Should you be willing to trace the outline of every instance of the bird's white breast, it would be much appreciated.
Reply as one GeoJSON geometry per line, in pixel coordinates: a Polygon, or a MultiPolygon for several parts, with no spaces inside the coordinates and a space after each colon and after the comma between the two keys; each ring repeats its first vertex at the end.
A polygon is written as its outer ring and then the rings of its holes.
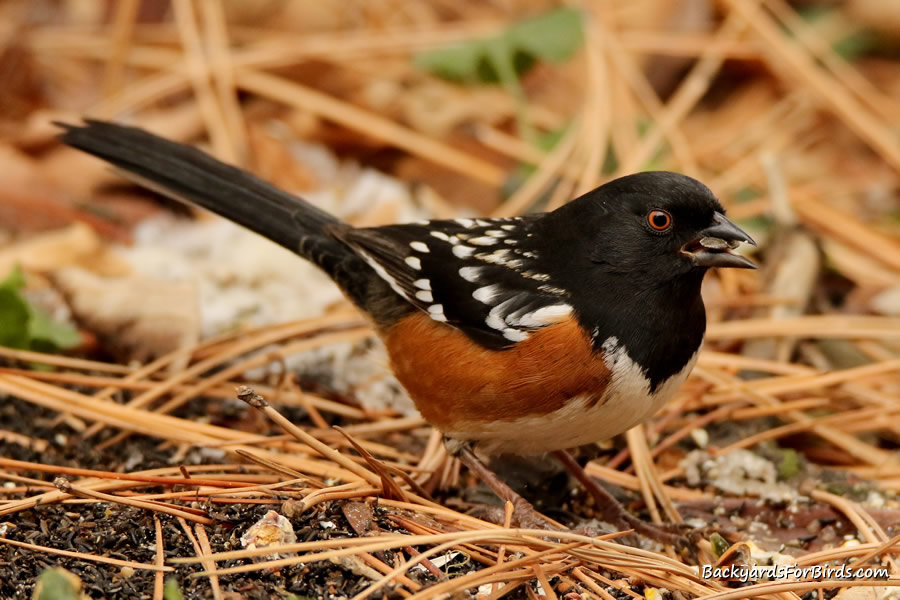
{"type": "Polygon", "coordinates": [[[650,383],[642,368],[635,363],[614,336],[603,343],[604,358],[611,375],[610,382],[599,402],[587,395],[572,398],[561,408],[551,413],[478,425],[477,430],[444,432],[455,439],[475,441],[479,453],[488,455],[495,454],[534,455],[605,440],[625,431],[649,418],[674,396],[696,363],[697,353],[693,355],[683,369],[662,383],[651,394],[650,383]]]}

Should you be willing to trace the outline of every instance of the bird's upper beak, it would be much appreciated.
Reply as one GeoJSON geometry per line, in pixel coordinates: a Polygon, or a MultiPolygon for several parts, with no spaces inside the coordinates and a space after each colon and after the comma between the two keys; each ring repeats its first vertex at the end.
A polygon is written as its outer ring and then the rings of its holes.
{"type": "Polygon", "coordinates": [[[702,231],[697,239],[687,244],[682,248],[682,252],[688,256],[697,267],[709,267],[757,268],[757,265],[745,257],[732,252],[742,241],[756,246],[756,242],[745,232],[726,218],[723,214],[716,212],[711,226],[702,231]]]}

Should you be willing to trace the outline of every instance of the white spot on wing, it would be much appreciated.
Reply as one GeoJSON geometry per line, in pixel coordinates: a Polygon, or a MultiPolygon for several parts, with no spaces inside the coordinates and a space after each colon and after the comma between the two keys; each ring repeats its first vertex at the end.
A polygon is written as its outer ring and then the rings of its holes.
{"type": "Polygon", "coordinates": [[[567,294],[566,290],[553,286],[543,284],[537,287],[542,291],[562,296],[567,294]]]}
{"type": "Polygon", "coordinates": [[[475,221],[478,226],[485,227],[489,227],[493,224],[492,223],[488,221],[480,219],[476,219],[475,221]]]}
{"type": "Polygon", "coordinates": [[[415,270],[421,270],[421,262],[419,258],[410,256],[410,257],[405,258],[405,263],[415,270]]]}
{"type": "Polygon", "coordinates": [[[424,302],[433,302],[433,297],[432,292],[423,290],[415,292],[415,297],[424,302]]]}
{"type": "Polygon", "coordinates": [[[462,218],[458,218],[454,221],[462,226],[467,228],[471,228],[475,226],[475,222],[471,219],[462,218]]]}
{"type": "Polygon", "coordinates": [[[442,304],[435,304],[428,307],[428,313],[430,317],[434,320],[446,323],[447,319],[444,313],[442,304]]]}
{"type": "Polygon", "coordinates": [[[358,253],[370,267],[371,266],[378,276],[388,283],[391,288],[402,297],[409,300],[409,297],[405,291],[400,287],[395,278],[388,273],[384,267],[372,258],[369,254],[362,250],[357,248],[358,253]]]}
{"type": "Polygon", "coordinates": [[[490,261],[491,260],[501,260],[508,256],[512,253],[510,249],[503,248],[487,253],[479,254],[477,258],[490,261]]]}
{"type": "Polygon", "coordinates": [[[476,258],[485,262],[505,266],[517,270],[523,265],[523,260],[512,258],[508,258],[511,252],[509,249],[500,249],[492,252],[476,254],[476,258]]]}
{"type": "Polygon", "coordinates": [[[505,225],[501,225],[501,229],[508,231],[511,231],[517,228],[516,227],[515,225],[507,224],[505,225]]]}
{"type": "Polygon", "coordinates": [[[529,337],[528,333],[526,332],[511,328],[507,328],[503,330],[503,335],[505,338],[515,342],[523,341],[529,337]]]}
{"type": "Polygon", "coordinates": [[[440,231],[430,231],[430,235],[438,239],[440,239],[444,241],[449,241],[449,236],[446,234],[440,231]]]}
{"type": "Polygon", "coordinates": [[[426,279],[419,279],[414,281],[414,286],[420,289],[425,290],[432,290],[430,280],[426,279]]]}
{"type": "Polygon", "coordinates": [[[459,269],[459,275],[466,281],[474,283],[478,281],[480,272],[483,268],[481,267],[466,266],[459,269]]]}
{"type": "Polygon", "coordinates": [[[428,253],[431,251],[426,244],[420,241],[413,241],[408,244],[414,250],[424,253],[428,253]]]}
{"type": "Polygon", "coordinates": [[[498,305],[492,308],[484,322],[490,327],[501,332],[506,339],[515,342],[523,341],[529,337],[528,333],[509,326],[505,319],[506,315],[504,314],[509,306],[513,299],[509,299],[498,305]]]}
{"type": "Polygon", "coordinates": [[[493,285],[484,286],[475,290],[472,295],[477,300],[486,304],[491,304],[496,297],[500,294],[501,290],[500,286],[496,284],[491,284],[493,285]]]}
{"type": "Polygon", "coordinates": [[[507,328],[505,322],[500,314],[498,310],[499,307],[494,307],[489,313],[484,322],[491,328],[502,332],[507,328]]]}
{"type": "Polygon", "coordinates": [[[486,236],[483,236],[475,238],[469,240],[469,243],[480,246],[487,246],[496,244],[498,240],[494,238],[486,236]]]}
{"type": "Polygon", "coordinates": [[[471,247],[462,245],[455,245],[452,250],[453,254],[459,258],[468,258],[474,253],[475,249],[471,247]]]}
{"type": "Polygon", "coordinates": [[[522,315],[511,324],[523,327],[536,328],[559,322],[571,313],[572,307],[567,304],[558,304],[556,305],[546,306],[522,315]]]}
{"type": "Polygon", "coordinates": [[[526,271],[521,273],[525,277],[538,281],[546,282],[550,279],[549,275],[540,273],[536,273],[531,271],[526,271]]]}

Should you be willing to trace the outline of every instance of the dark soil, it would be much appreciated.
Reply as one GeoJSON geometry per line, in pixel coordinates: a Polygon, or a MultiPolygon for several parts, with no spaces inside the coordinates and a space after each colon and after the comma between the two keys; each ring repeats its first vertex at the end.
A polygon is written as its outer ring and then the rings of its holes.
{"type": "MultiPolygon", "coordinates": [[[[156,540],[153,517],[148,511],[113,504],[83,502],[41,506],[0,519],[6,538],[38,545],[148,563],[155,562],[156,540]]],[[[171,466],[177,447],[137,434],[105,450],[97,447],[116,432],[108,429],[95,440],[84,442],[55,413],[11,396],[0,401],[0,428],[49,442],[44,453],[15,443],[0,442],[0,456],[46,464],[123,472],[171,466]]],[[[143,599],[152,597],[155,575],[151,570],[123,571],[119,567],[31,551],[0,543],[0,600],[25,600],[31,598],[36,579],[48,567],[63,567],[80,577],[89,598],[143,599]]],[[[685,517],[695,516],[733,530],[734,518],[744,519],[742,530],[747,531],[751,522],[766,526],[765,539],[782,548],[808,551],[856,530],[833,510],[811,504],[789,513],[784,506],[730,499],[725,520],[715,509],[718,503],[690,503],[681,507],[685,517]]],[[[321,599],[352,597],[372,581],[342,565],[324,561],[310,564],[218,578],[226,600],[266,600],[297,596],[321,599]]],[[[592,499],[574,488],[554,460],[514,459],[491,464],[499,474],[549,516],[576,528],[593,515],[592,499]]],[[[280,504],[216,504],[201,506],[216,523],[205,528],[214,552],[241,549],[240,536],[269,510],[280,510],[280,504]]],[[[357,536],[360,525],[345,518],[346,502],[325,503],[291,519],[299,542],[357,536]]],[[[267,420],[258,418],[242,403],[196,400],[179,410],[180,417],[204,417],[218,424],[259,433],[276,433],[267,420]]],[[[476,509],[485,519],[500,514],[495,495],[465,476],[462,490],[453,490],[437,499],[459,510],[476,509]]],[[[196,556],[195,548],[176,519],[160,514],[166,558],[196,556]]],[[[202,569],[194,565],[178,565],[173,575],[187,599],[213,597],[208,577],[191,577],[202,569]]],[[[181,460],[182,464],[217,463],[221,456],[192,449],[181,460]]],[[[382,531],[403,531],[381,508],[375,508],[372,520],[382,531]]],[[[480,567],[473,560],[464,560],[457,566],[444,568],[454,577],[480,567]]],[[[639,496],[615,488],[616,496],[631,509],[640,509],[639,496]]],[[[410,556],[381,551],[376,557],[392,567],[410,556]]],[[[897,511],[876,512],[876,517],[887,528],[898,520],[897,511]]],[[[422,584],[436,581],[431,574],[416,569],[407,575],[422,584]]],[[[285,414],[299,424],[309,423],[301,409],[286,409],[285,414]]],[[[416,451],[421,441],[408,436],[396,441],[407,450],[416,451]]],[[[55,473],[20,473],[33,478],[52,481],[55,473]]],[[[513,599],[528,597],[523,586],[506,596],[513,599]]],[[[221,568],[245,564],[245,560],[219,563],[221,568]]],[[[142,487],[143,492],[163,492],[164,488],[142,487]]],[[[386,587],[385,598],[401,597],[386,587]]],[[[6,494],[3,499],[18,499],[24,495],[6,494]]],[[[617,598],[622,593],[609,589],[617,598]]]]}
{"type": "MultiPolygon", "coordinates": [[[[102,502],[40,506],[5,518],[7,538],[60,549],[94,554],[131,561],[154,563],[157,543],[152,515],[146,511],[102,502]]],[[[50,442],[42,453],[18,444],[0,442],[0,456],[55,465],[122,472],[171,466],[170,460],[177,448],[137,434],[107,450],[97,450],[98,443],[116,433],[112,430],[100,435],[97,441],[79,442],[77,433],[59,421],[56,413],[12,397],[5,397],[0,408],[0,428],[50,442]]],[[[0,597],[4,600],[30,600],[37,577],[48,567],[63,567],[80,577],[90,598],[143,599],[152,597],[155,573],[144,569],[124,574],[120,567],[32,551],[0,543],[0,597]]],[[[306,565],[220,577],[220,587],[228,600],[269,600],[295,595],[320,599],[352,597],[372,581],[334,563],[325,561],[306,565]]],[[[205,527],[213,552],[241,549],[240,536],[269,510],[280,510],[280,504],[217,504],[204,506],[216,524],[205,527]]],[[[342,511],[343,502],[326,503],[291,519],[299,542],[357,536],[342,511]]],[[[166,558],[197,556],[194,548],[177,519],[161,514],[166,558]]],[[[223,407],[223,402],[194,401],[180,411],[182,416],[215,415],[215,422],[239,425],[248,416],[238,407],[223,407]]],[[[177,565],[173,575],[187,600],[213,597],[208,577],[190,577],[202,569],[197,565],[177,565]]],[[[399,531],[380,508],[375,510],[375,521],[382,530],[399,531]]],[[[377,557],[392,566],[409,557],[381,551],[377,557]]],[[[423,584],[435,581],[430,574],[415,570],[409,576],[423,584]]],[[[212,462],[201,452],[189,452],[186,463],[212,462]]],[[[53,481],[54,473],[21,473],[33,478],[53,481]]],[[[454,570],[461,575],[478,566],[467,560],[466,566],[454,570]]],[[[219,562],[221,568],[239,565],[248,561],[219,562]]],[[[144,487],[145,492],[165,491],[160,487],[144,487]]],[[[269,426],[255,421],[256,433],[269,426]]],[[[304,414],[288,415],[303,423],[304,414]]],[[[10,494],[6,500],[24,497],[10,494]]],[[[396,595],[387,589],[387,598],[396,595]]]]}
{"type": "MultiPolygon", "coordinates": [[[[156,544],[153,517],[148,511],[102,503],[44,505],[7,518],[7,538],[50,547],[95,554],[126,560],[151,563],[155,560],[156,544]]],[[[157,440],[136,435],[106,451],[97,451],[95,442],[79,443],[75,432],[57,421],[55,413],[8,396],[0,409],[0,428],[52,442],[43,454],[17,444],[0,443],[0,455],[10,458],[59,465],[115,471],[133,471],[170,466],[169,460],[176,451],[175,447],[161,448],[157,440]]],[[[31,551],[0,543],[0,598],[7,600],[30,599],[37,576],[47,568],[57,566],[70,570],[82,579],[85,592],[92,598],[138,599],[151,597],[155,578],[153,571],[138,570],[126,577],[119,567],[31,551]]],[[[326,562],[282,569],[276,572],[262,571],[219,578],[223,592],[234,592],[230,599],[265,600],[294,594],[319,598],[352,596],[370,582],[337,565],[326,562]]],[[[279,508],[279,504],[217,504],[207,507],[216,523],[206,529],[213,551],[241,549],[240,535],[269,510],[279,508]]],[[[355,536],[337,503],[330,502],[291,520],[299,541],[355,536]]],[[[195,556],[196,552],[179,523],[172,517],[161,515],[166,558],[195,556]]],[[[209,579],[190,575],[201,570],[198,566],[178,565],[174,575],[187,599],[212,598],[209,579]]],[[[55,475],[46,473],[26,473],[30,477],[51,481],[55,475]]],[[[190,455],[191,463],[202,462],[203,454],[190,455]]],[[[187,408],[199,411],[208,408],[199,402],[187,408]]],[[[221,567],[239,565],[244,561],[233,561],[221,567]]],[[[164,490],[150,487],[143,490],[149,492],[164,490]]]]}

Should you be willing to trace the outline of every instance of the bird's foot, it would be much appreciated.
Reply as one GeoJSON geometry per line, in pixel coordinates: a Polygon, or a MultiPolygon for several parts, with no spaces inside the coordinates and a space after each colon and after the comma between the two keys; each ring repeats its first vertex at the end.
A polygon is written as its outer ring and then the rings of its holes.
{"type": "Polygon", "coordinates": [[[622,510],[622,520],[617,519],[613,522],[616,526],[625,529],[632,529],[638,535],[665,545],[671,546],[681,554],[694,551],[695,529],[688,525],[671,523],[663,524],[655,524],[644,521],[622,510]]]}
{"type": "MultiPolygon", "coordinates": [[[[558,532],[560,528],[538,512],[533,505],[506,484],[478,458],[467,444],[457,444],[452,447],[453,454],[459,458],[461,462],[504,501],[511,502],[513,506],[512,525],[525,529],[544,529],[558,532]]],[[[505,520],[504,516],[498,521],[501,525],[505,520]]]]}
{"type": "Polygon", "coordinates": [[[632,515],[606,490],[596,481],[590,477],[568,452],[558,451],[553,453],[575,477],[579,480],[586,490],[595,500],[595,504],[600,514],[596,517],[602,521],[608,522],[621,530],[631,529],[638,535],[657,542],[674,547],[681,553],[692,553],[694,548],[691,538],[695,537],[693,527],[681,524],[654,524],[646,522],[632,515]]]}

